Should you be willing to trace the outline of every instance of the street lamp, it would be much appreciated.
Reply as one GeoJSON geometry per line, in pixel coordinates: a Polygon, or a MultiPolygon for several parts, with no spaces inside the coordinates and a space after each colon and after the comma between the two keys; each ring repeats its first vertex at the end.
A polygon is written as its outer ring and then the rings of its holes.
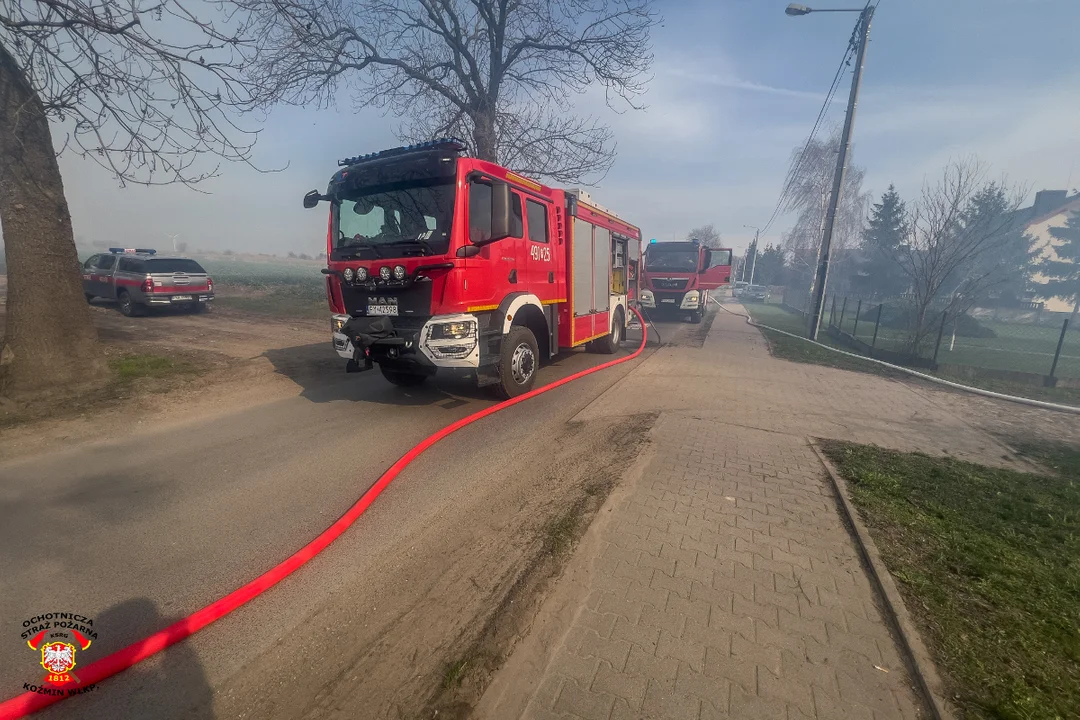
{"type": "Polygon", "coordinates": [[[863,12],[865,8],[849,8],[813,9],[804,5],[792,3],[785,9],[785,13],[790,16],[800,16],[809,14],[813,12],[863,12]]]}
{"type": "Polygon", "coordinates": [[[816,341],[824,309],[824,298],[828,276],[832,235],[841,194],[850,146],[854,119],[872,16],[875,8],[868,3],[864,9],[814,9],[798,4],[790,4],[785,11],[788,16],[801,16],[816,12],[856,12],[860,15],[855,35],[858,43],[857,55],[833,181],[831,194],[818,255],[818,264],[811,292],[810,311],[808,315],[808,338],[816,341]]]}
{"type": "MultiPolygon", "coordinates": [[[[756,267],[756,259],[759,253],[758,241],[760,233],[760,228],[744,224],[743,227],[753,229],[756,231],[753,245],[754,251],[751,267],[751,273],[749,283],[751,286],[753,283],[756,267]]],[[[744,265],[745,267],[745,260],[744,265]]]]}

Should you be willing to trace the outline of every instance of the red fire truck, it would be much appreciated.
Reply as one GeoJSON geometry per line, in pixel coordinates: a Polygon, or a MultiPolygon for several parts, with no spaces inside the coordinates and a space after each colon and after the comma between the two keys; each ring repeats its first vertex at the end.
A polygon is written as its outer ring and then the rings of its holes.
{"type": "Polygon", "coordinates": [[[642,308],[648,311],[687,315],[692,323],[700,323],[708,302],[709,292],[728,284],[730,280],[732,259],[732,249],[709,248],[696,239],[683,242],[650,242],[645,252],[642,272],[640,300],[642,308]]]}
{"type": "Polygon", "coordinates": [[[582,191],[551,188],[486,161],[464,156],[465,144],[451,138],[341,160],[325,194],[311,190],[303,200],[308,209],[325,200],[330,206],[327,243],[326,289],[331,312],[333,345],[351,373],[378,366],[386,380],[401,386],[418,385],[442,367],[474,372],[479,385],[493,385],[506,398],[532,389],[539,364],[564,349],[585,346],[594,352],[615,353],[630,319],[629,303],[635,296],[641,237],[639,229],[596,204],[582,191]]]}

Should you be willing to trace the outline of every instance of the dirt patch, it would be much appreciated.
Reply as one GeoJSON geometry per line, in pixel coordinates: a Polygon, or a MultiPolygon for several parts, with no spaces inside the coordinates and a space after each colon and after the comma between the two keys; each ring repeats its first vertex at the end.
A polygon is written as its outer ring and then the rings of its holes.
{"type": "MultiPolygon", "coordinates": [[[[91,439],[116,432],[165,411],[174,415],[193,404],[206,409],[205,396],[217,395],[213,404],[220,408],[224,397],[240,403],[243,397],[259,398],[258,387],[266,385],[262,400],[282,391],[300,391],[295,382],[281,383],[283,376],[293,378],[327,372],[338,365],[327,341],[328,328],[324,320],[270,318],[217,307],[212,313],[194,315],[161,311],[142,317],[126,318],[113,305],[96,301],[90,313],[110,363],[117,367],[126,358],[142,356],[166,362],[176,372],[138,373],[133,377],[120,372],[109,384],[41,395],[19,401],[0,399],[0,456],[8,458],[34,450],[44,450],[51,442],[91,439]]],[[[0,309],[0,327],[5,317],[0,309]]]]}
{"type": "MultiPolygon", "coordinates": [[[[597,473],[582,478],[567,498],[568,505],[556,512],[540,530],[539,545],[525,560],[522,574],[507,593],[462,657],[447,663],[442,685],[420,717],[434,717],[458,720],[469,718],[493,677],[507,660],[516,644],[527,635],[548,593],[561,576],[579,539],[583,536],[618,481],[625,464],[597,468],[597,473]]],[[[633,460],[656,416],[642,415],[615,429],[612,441],[627,463],[633,460]]]]}
{"type": "Polygon", "coordinates": [[[543,601],[572,555],[571,550],[642,445],[654,416],[639,417],[567,424],[541,448],[525,446],[516,452],[505,477],[480,476],[470,479],[470,490],[433,517],[422,518],[424,533],[410,536],[390,552],[387,572],[361,576],[256,662],[249,664],[218,693],[214,708],[222,717],[321,718],[467,718],[493,675],[529,630],[543,601]],[[268,695],[260,689],[282,682],[306,691],[268,695]]]}

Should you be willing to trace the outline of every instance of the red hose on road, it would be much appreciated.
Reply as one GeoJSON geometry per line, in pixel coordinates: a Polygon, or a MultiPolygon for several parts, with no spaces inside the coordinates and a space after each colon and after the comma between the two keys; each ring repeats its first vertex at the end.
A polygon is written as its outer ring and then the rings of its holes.
{"type": "MultiPolygon", "coordinates": [[[[641,345],[631,354],[582,371],[469,415],[434,433],[411,449],[388,469],[378,479],[344,515],[307,545],[282,562],[240,588],[168,627],[88,665],[78,671],[82,686],[97,683],[118,673],[186,638],[265,592],[317,555],[341,535],[357,520],[403,469],[434,444],[464,427],[490,415],[580,378],[635,358],[643,351],[647,338],[645,320],[637,309],[631,308],[642,327],[641,345]]],[[[0,720],[12,720],[23,717],[68,697],[27,692],[0,703],[0,720]]]]}

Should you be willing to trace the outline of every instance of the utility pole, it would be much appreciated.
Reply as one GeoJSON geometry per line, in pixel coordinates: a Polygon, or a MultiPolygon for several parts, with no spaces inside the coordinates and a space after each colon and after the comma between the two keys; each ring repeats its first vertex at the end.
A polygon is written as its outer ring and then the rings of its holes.
{"type": "Polygon", "coordinates": [[[749,283],[751,286],[754,282],[754,276],[756,269],[756,260],[759,253],[758,241],[760,230],[755,228],[756,231],[753,245],[754,251],[751,267],[751,271],[749,283]]]}
{"type": "MultiPolygon", "coordinates": [[[[755,230],[755,236],[752,246],[754,250],[754,254],[751,266],[751,272],[749,284],[753,284],[754,271],[756,268],[756,260],[759,250],[758,245],[757,245],[760,233],[760,228],[744,224],[743,227],[755,230]]],[[[745,267],[749,254],[750,247],[748,247],[747,253],[743,260],[742,271],[740,277],[740,281],[745,280],[745,267]]]]}
{"type": "Polygon", "coordinates": [[[826,215],[815,279],[811,292],[811,301],[808,315],[809,319],[808,336],[811,340],[816,340],[822,317],[830,259],[831,244],[837,210],[841,197],[850,146],[854,120],[872,17],[875,8],[869,5],[860,14],[856,34],[858,46],[850,93],[833,182],[830,200],[826,215]]]}

